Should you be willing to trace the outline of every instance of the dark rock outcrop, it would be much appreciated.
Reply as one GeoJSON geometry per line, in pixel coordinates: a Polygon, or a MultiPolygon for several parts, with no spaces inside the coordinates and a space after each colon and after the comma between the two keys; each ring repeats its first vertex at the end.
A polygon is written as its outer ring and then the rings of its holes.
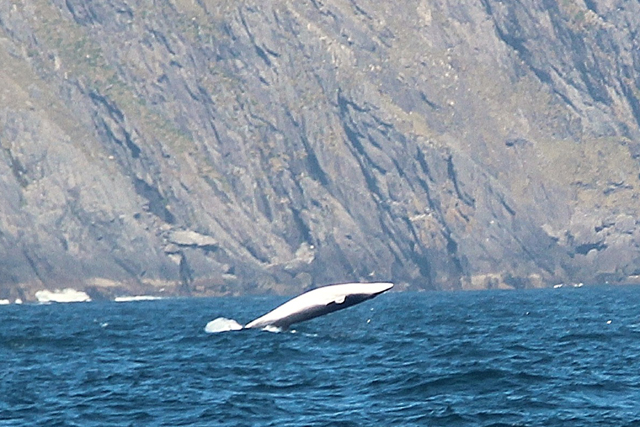
{"type": "Polygon", "coordinates": [[[640,252],[638,150],[640,142],[640,3],[620,1],[558,2],[542,1],[405,1],[386,4],[372,1],[246,2],[169,1],[158,4],[118,0],[39,0],[0,3],[0,298],[32,298],[36,289],[74,286],[100,296],[143,292],[196,295],[272,292],[291,293],[310,286],[348,280],[392,280],[414,289],[443,289],[546,286],[561,281],[594,283],[634,281],[640,278],[640,252]]]}

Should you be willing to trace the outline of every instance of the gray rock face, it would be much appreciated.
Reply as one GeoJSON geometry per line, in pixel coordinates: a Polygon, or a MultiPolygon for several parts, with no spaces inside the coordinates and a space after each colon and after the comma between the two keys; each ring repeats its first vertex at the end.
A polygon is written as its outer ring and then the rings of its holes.
{"type": "Polygon", "coordinates": [[[579,2],[493,1],[316,2],[199,2],[172,0],[150,7],[146,2],[113,0],[38,0],[0,3],[0,298],[33,298],[36,289],[74,287],[105,297],[123,293],[155,293],[200,295],[273,292],[294,293],[310,286],[350,280],[390,280],[412,289],[471,289],[542,286],[569,281],[592,283],[633,281],[640,278],[639,178],[640,104],[639,3],[619,0],[579,2]]]}

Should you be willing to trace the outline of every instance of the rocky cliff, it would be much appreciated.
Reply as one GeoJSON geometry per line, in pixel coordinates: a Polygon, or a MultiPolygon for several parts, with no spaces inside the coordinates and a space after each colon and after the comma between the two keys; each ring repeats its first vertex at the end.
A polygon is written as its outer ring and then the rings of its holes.
{"type": "Polygon", "coordinates": [[[36,289],[74,287],[95,296],[142,293],[199,295],[275,292],[294,293],[310,286],[349,280],[391,280],[412,289],[468,289],[545,286],[564,281],[593,283],[637,281],[640,274],[640,38],[640,3],[621,0],[504,1],[402,0],[393,3],[368,0],[250,1],[174,0],[7,0],[0,7],[0,298],[32,298],[36,289]]]}

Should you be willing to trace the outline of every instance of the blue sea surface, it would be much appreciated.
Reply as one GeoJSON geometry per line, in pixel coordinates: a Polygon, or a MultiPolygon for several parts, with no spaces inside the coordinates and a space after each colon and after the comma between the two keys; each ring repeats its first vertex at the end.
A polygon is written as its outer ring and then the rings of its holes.
{"type": "Polygon", "coordinates": [[[640,287],[586,287],[578,289],[468,292],[388,293],[351,308],[294,326],[296,330],[278,333],[254,330],[208,334],[203,330],[208,321],[223,315],[246,323],[287,300],[279,297],[180,299],[120,303],[106,302],[40,305],[0,306],[0,426],[548,426],[640,426],[640,287]]]}

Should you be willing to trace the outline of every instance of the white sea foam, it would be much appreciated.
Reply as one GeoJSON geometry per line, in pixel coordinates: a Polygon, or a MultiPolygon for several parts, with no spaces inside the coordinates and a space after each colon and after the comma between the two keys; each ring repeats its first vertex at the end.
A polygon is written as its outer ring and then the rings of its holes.
{"type": "Polygon", "coordinates": [[[243,329],[243,326],[236,321],[235,320],[222,317],[213,320],[207,323],[205,327],[205,332],[210,333],[215,333],[239,330],[243,329]]]}
{"type": "Polygon", "coordinates": [[[70,288],[65,288],[67,289],[59,290],[57,289],[53,291],[47,290],[41,290],[36,292],[35,296],[39,303],[45,303],[56,302],[60,303],[77,302],[87,302],[92,300],[89,295],[82,291],[78,291],[74,289],[70,288]]]}
{"type": "Polygon", "coordinates": [[[10,304],[10,301],[7,299],[0,299],[0,305],[6,305],[10,304]]]}
{"type": "Polygon", "coordinates": [[[162,299],[162,297],[152,296],[142,295],[140,296],[123,296],[117,297],[113,300],[116,302],[123,302],[140,301],[157,300],[162,299]]]}

